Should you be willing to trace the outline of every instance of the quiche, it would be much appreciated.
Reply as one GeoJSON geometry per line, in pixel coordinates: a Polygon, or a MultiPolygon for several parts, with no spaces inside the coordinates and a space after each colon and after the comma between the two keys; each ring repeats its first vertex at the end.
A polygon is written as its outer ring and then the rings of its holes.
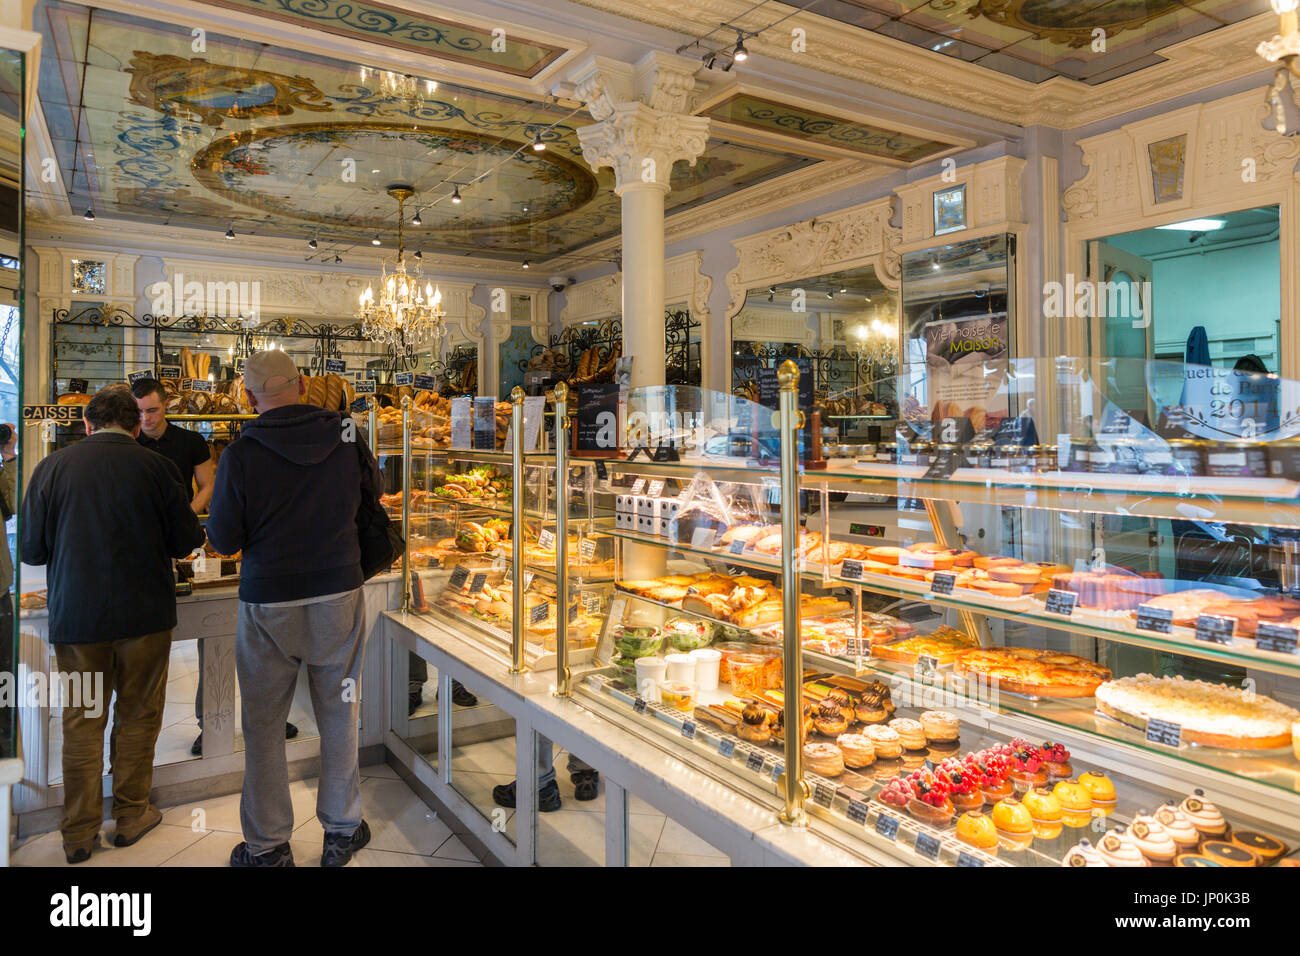
{"type": "Polygon", "coordinates": [[[1008,692],[1036,696],[1069,698],[1093,696],[1097,688],[1112,676],[1108,668],[1074,655],[1058,652],[1021,648],[979,648],[957,652],[954,659],[954,672],[957,676],[978,675],[997,681],[1000,689],[1008,692]]]}
{"type": "Polygon", "coordinates": [[[872,645],[871,657],[911,664],[915,664],[920,656],[933,657],[940,664],[951,662],[955,655],[966,649],[978,648],[978,640],[964,632],[943,625],[931,634],[912,637],[899,641],[872,645]]]}

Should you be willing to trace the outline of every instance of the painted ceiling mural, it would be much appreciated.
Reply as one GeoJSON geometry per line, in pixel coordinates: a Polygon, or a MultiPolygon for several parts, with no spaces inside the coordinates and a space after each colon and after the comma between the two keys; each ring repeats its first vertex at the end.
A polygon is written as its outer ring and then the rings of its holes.
{"type": "Polygon", "coordinates": [[[1270,10],[1269,0],[822,0],[814,10],[819,14],[1035,83],[1059,76],[1097,84],[1162,61],[1158,51],[1175,43],[1270,10]],[[1095,46],[1097,28],[1104,31],[1104,48],[1095,46]]]}
{"type": "MultiPolygon", "coordinates": [[[[556,255],[620,233],[620,204],[609,169],[593,174],[582,160],[576,132],[591,117],[549,104],[422,80],[416,97],[386,92],[381,77],[363,67],[209,34],[202,54],[193,52],[189,30],[110,12],[44,0],[38,20],[45,35],[39,93],[73,207],[128,220],[203,226],[271,236],[308,237],[347,248],[379,235],[387,246],[396,238],[396,205],[384,191],[393,182],[412,185],[424,227],[408,231],[409,244],[428,251],[523,257],[556,255]],[[540,133],[548,149],[516,151],[540,133]],[[461,184],[462,204],[449,202],[453,184],[461,184]]],[[[694,167],[676,163],[666,207],[674,212],[817,162],[799,155],[715,139],[694,167]]]]}

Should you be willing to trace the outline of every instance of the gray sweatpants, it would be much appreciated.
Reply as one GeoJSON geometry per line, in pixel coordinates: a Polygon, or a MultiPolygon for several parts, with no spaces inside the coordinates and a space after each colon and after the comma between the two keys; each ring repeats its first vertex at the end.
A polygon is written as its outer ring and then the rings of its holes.
{"type": "Polygon", "coordinates": [[[236,663],[242,698],[241,712],[245,745],[245,773],[240,812],[244,837],[252,853],[263,853],[289,840],[295,826],[289,788],[284,731],[301,663],[306,662],[309,688],[320,738],[321,767],[317,798],[317,817],[327,833],[351,834],[362,820],[358,748],[359,697],[365,634],[365,602],[362,588],[325,601],[293,606],[248,604],[241,602],[236,635],[236,663]]]}

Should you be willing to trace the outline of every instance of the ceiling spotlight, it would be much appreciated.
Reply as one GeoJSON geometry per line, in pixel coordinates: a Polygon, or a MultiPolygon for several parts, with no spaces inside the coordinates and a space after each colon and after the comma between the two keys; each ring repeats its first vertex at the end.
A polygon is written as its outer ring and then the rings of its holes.
{"type": "Polygon", "coordinates": [[[417,226],[422,226],[422,220],[418,209],[415,215],[412,220],[412,225],[417,226]]]}
{"type": "Polygon", "coordinates": [[[462,198],[460,194],[458,185],[454,185],[454,189],[451,198],[451,202],[454,204],[459,204],[462,202],[462,198]]]}
{"type": "Polygon", "coordinates": [[[381,245],[381,239],[377,233],[372,240],[372,245],[377,246],[381,245]]]}
{"type": "Polygon", "coordinates": [[[529,211],[529,207],[527,205],[523,205],[522,207],[522,211],[523,213],[527,213],[529,211]]]}
{"type": "Polygon", "coordinates": [[[935,259],[932,263],[932,269],[937,272],[941,267],[939,262],[935,259]]]}
{"type": "Polygon", "coordinates": [[[522,263],[521,267],[524,269],[530,269],[530,264],[529,260],[525,259],[522,263]]]}
{"type": "Polygon", "coordinates": [[[336,254],[334,258],[334,263],[338,264],[342,262],[340,256],[336,254]]]}
{"type": "Polygon", "coordinates": [[[531,145],[533,150],[538,152],[546,150],[546,144],[540,139],[540,133],[536,133],[531,145]]]}
{"type": "Polygon", "coordinates": [[[317,239],[313,238],[308,241],[308,247],[313,250],[315,250],[318,248],[318,244],[317,239]]]}
{"type": "Polygon", "coordinates": [[[738,30],[738,40],[732,52],[732,57],[735,62],[745,62],[748,58],[748,52],[743,43],[744,37],[744,33],[738,30]]]}
{"type": "Polygon", "coordinates": [[[710,52],[704,54],[703,58],[706,68],[712,70],[715,65],[717,57],[717,52],[710,52]]]}
{"type": "Polygon", "coordinates": [[[229,226],[225,234],[225,238],[229,240],[233,240],[235,238],[235,234],[233,230],[233,226],[229,226]]]}
{"type": "Polygon", "coordinates": [[[778,288],[774,285],[769,287],[768,292],[771,294],[775,294],[778,288]]]}
{"type": "Polygon", "coordinates": [[[85,212],[83,218],[87,221],[94,221],[96,217],[92,209],[88,207],[85,212]]]}
{"type": "Polygon", "coordinates": [[[422,251],[417,249],[414,258],[418,261],[422,261],[422,251]]]}
{"type": "Polygon", "coordinates": [[[839,289],[839,293],[842,294],[846,294],[848,290],[847,289],[846,287],[840,287],[839,289]]]}

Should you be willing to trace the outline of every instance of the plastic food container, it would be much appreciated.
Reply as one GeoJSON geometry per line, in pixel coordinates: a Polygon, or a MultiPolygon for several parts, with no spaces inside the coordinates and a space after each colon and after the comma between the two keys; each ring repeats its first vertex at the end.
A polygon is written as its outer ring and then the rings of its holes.
{"type": "Polygon", "coordinates": [[[766,668],[771,657],[757,654],[739,654],[730,658],[730,682],[735,696],[754,695],[759,694],[766,689],[766,668]]]}
{"type": "Polygon", "coordinates": [[[660,701],[665,705],[683,712],[692,712],[695,706],[695,690],[692,684],[680,681],[666,680],[660,683],[659,687],[660,701]]]}
{"type": "Polygon", "coordinates": [[[654,702],[659,702],[659,684],[664,681],[666,675],[667,663],[665,659],[657,657],[642,657],[635,660],[635,680],[637,692],[644,699],[654,702]]]}
{"type": "Polygon", "coordinates": [[[754,651],[751,644],[739,642],[721,642],[711,647],[720,653],[719,672],[719,681],[723,683],[730,683],[730,674],[729,661],[738,654],[750,654],[754,651]]]}
{"type": "Polygon", "coordinates": [[[672,653],[665,656],[665,660],[667,664],[667,679],[670,681],[694,684],[696,679],[696,659],[685,653],[672,653]]]}
{"type": "Polygon", "coordinates": [[[780,689],[784,688],[783,677],[783,658],[779,656],[768,656],[764,666],[764,679],[765,689],[780,689]]]}
{"type": "Polygon", "coordinates": [[[686,652],[705,647],[711,643],[715,632],[712,625],[696,618],[686,617],[674,617],[666,621],[662,630],[663,634],[676,650],[686,652]]]}
{"type": "Polygon", "coordinates": [[[719,668],[721,657],[721,653],[711,648],[699,648],[689,652],[689,656],[695,659],[695,677],[697,689],[701,691],[715,691],[718,687],[719,668]]]}
{"type": "Polygon", "coordinates": [[[616,648],[621,655],[632,659],[654,655],[662,648],[663,637],[657,626],[620,624],[614,627],[613,635],[616,648]]]}

